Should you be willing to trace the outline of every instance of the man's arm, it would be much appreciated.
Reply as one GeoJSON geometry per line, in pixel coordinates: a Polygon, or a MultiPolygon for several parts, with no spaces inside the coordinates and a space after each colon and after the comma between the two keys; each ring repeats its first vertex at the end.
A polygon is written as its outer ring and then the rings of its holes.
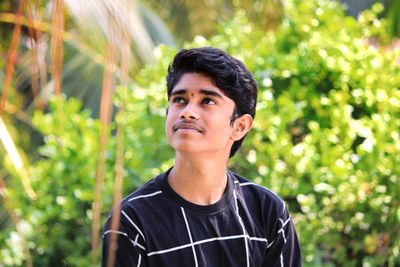
{"type": "Polygon", "coordinates": [[[301,253],[299,244],[296,232],[294,226],[293,222],[286,208],[276,223],[274,229],[274,239],[269,241],[267,246],[266,253],[263,265],[265,267],[269,266],[292,267],[297,267],[302,265],[301,260],[301,253]]]}
{"type": "Polygon", "coordinates": [[[128,222],[123,216],[126,216],[121,213],[121,217],[119,229],[115,230],[110,230],[111,217],[108,218],[104,227],[102,243],[102,267],[130,267],[134,266],[143,267],[147,266],[146,263],[146,250],[144,237],[141,232],[134,223],[130,217],[128,222]],[[111,245],[111,236],[116,234],[116,241],[115,245],[111,245]],[[109,263],[109,262],[113,255],[111,253],[115,255],[113,263],[109,263]]]}

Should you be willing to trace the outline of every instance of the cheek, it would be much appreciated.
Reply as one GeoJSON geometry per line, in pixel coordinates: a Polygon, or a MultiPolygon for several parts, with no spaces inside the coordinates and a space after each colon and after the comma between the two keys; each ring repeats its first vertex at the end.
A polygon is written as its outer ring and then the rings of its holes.
{"type": "Polygon", "coordinates": [[[173,112],[170,108],[166,116],[165,123],[165,129],[164,129],[166,137],[167,137],[167,140],[170,144],[171,138],[172,140],[173,130],[172,130],[174,123],[178,122],[177,121],[176,118],[174,114],[176,114],[176,112],[173,112]]]}
{"type": "MultiPolygon", "coordinates": [[[[228,120],[225,116],[223,117],[221,117],[216,120],[215,119],[212,123],[215,126],[211,128],[214,130],[213,131],[213,134],[216,134],[226,136],[231,135],[233,131],[233,127],[230,123],[230,116],[228,120]]],[[[212,122],[208,122],[210,123],[212,122]]]]}
{"type": "Polygon", "coordinates": [[[169,134],[171,130],[170,130],[172,127],[172,121],[169,116],[167,116],[165,122],[165,132],[168,136],[169,134]]]}

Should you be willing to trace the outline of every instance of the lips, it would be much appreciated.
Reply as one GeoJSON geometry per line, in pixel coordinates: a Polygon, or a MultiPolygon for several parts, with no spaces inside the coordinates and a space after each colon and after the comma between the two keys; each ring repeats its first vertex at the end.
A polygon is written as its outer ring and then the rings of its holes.
{"type": "Polygon", "coordinates": [[[173,126],[173,131],[175,132],[180,129],[183,129],[194,130],[198,132],[202,133],[204,132],[202,128],[196,125],[197,124],[181,122],[173,126]]]}

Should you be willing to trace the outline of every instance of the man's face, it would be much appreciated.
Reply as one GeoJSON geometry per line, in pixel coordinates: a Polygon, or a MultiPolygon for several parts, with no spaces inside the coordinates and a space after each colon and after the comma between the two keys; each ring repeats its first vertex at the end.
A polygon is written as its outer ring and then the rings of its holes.
{"type": "Polygon", "coordinates": [[[176,152],[192,154],[204,153],[203,154],[217,153],[228,156],[231,147],[233,143],[232,135],[234,130],[231,124],[231,120],[235,105],[232,99],[228,98],[220,89],[216,87],[210,78],[201,74],[195,73],[185,73],[172,90],[169,102],[169,107],[166,122],[166,132],[169,144],[173,147],[176,152]]]}

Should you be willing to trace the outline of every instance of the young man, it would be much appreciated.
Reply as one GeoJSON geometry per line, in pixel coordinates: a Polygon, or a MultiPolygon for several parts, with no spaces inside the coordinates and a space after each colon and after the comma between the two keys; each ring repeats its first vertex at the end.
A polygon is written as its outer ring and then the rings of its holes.
{"type": "Polygon", "coordinates": [[[179,51],[168,69],[167,82],[169,105],[167,110],[166,133],[170,145],[175,151],[175,165],[166,172],[157,176],[122,201],[119,227],[117,231],[110,229],[110,217],[106,223],[103,236],[103,267],[112,253],[115,253],[115,266],[186,267],[196,266],[221,267],[301,266],[300,250],[295,229],[284,202],[274,193],[234,173],[227,170],[228,159],[234,155],[252,126],[257,100],[257,85],[251,74],[240,61],[215,48],[206,47],[179,51]],[[117,243],[110,245],[111,234],[117,235],[117,243]]]}

